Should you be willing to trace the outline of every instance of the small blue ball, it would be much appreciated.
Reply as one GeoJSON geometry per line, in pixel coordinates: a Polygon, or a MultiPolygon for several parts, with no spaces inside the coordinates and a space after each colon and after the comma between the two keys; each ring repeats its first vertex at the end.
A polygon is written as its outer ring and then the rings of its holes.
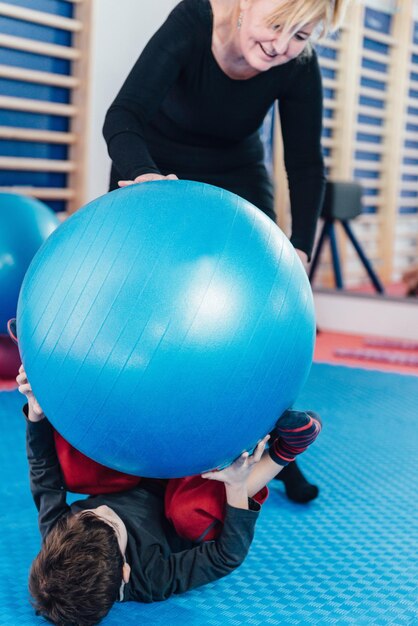
{"type": "Polygon", "coordinates": [[[0,334],[7,333],[7,321],[16,316],[16,311],[19,293],[25,273],[32,259],[42,244],[58,225],[59,221],[54,212],[41,202],[33,198],[11,193],[0,193],[0,330],[0,334]]]}

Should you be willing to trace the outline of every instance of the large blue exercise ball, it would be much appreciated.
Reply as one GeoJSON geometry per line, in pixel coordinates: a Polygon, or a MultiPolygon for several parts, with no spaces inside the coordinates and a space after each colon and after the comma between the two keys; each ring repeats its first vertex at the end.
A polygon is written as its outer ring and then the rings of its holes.
{"type": "Polygon", "coordinates": [[[16,311],[19,293],[25,273],[33,257],[42,244],[55,229],[60,222],[53,211],[40,201],[33,198],[11,193],[0,193],[0,330],[0,334],[7,333],[7,321],[16,316],[16,311]]]}
{"type": "Polygon", "coordinates": [[[17,325],[22,359],[39,402],[60,434],[84,454],[109,467],[139,476],[176,477],[194,474],[232,462],[244,449],[249,449],[272,428],[279,415],[294,402],[311,366],[315,331],[312,295],[306,273],[291,245],[279,228],[257,208],[235,195],[212,186],[188,181],[162,181],[130,186],[96,199],[67,220],[47,241],[36,256],[26,276],[19,299],[17,325]]]}

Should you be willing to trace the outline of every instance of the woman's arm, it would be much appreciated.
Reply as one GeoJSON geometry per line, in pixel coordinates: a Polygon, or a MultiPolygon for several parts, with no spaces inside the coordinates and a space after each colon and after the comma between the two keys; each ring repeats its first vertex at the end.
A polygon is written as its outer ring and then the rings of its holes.
{"type": "Polygon", "coordinates": [[[132,181],[144,174],[161,174],[148,150],[144,134],[146,126],[155,114],[169,90],[177,79],[183,67],[193,53],[196,35],[196,26],[190,12],[183,3],[174,9],[165,22],[151,39],[136,62],[107,113],[102,131],[108,147],[109,154],[122,179],[132,181]]]}
{"type": "Polygon", "coordinates": [[[284,147],[285,163],[289,185],[292,220],[292,229],[291,242],[297,250],[305,252],[309,259],[312,251],[317,221],[322,208],[325,186],[325,171],[321,145],[322,121],[322,86],[319,65],[314,51],[309,59],[296,60],[293,79],[286,94],[280,98],[279,107],[284,147]]]}

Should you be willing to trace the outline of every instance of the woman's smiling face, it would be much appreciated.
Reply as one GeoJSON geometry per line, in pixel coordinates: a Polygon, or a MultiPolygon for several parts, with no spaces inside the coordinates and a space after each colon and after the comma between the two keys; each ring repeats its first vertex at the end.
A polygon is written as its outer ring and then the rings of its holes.
{"type": "Polygon", "coordinates": [[[256,70],[262,72],[276,66],[284,64],[300,55],[303,51],[316,24],[306,25],[290,33],[283,32],[278,25],[269,27],[268,20],[278,4],[278,0],[241,0],[241,23],[239,33],[239,42],[242,54],[248,64],[256,70]]]}

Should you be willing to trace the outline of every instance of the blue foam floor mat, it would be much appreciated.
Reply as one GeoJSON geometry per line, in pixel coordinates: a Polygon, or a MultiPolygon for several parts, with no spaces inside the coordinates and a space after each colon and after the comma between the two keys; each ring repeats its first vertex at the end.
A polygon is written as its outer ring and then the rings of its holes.
{"type": "MultiPolygon", "coordinates": [[[[298,408],[312,408],[322,414],[325,427],[320,439],[304,456],[302,464],[308,476],[321,487],[320,497],[308,506],[292,504],[284,497],[282,483],[275,484],[263,509],[249,556],[241,567],[227,578],[162,603],[143,605],[132,603],[117,605],[103,622],[104,626],[189,624],[201,626],[276,625],[406,625],[418,624],[417,508],[418,412],[418,378],[321,364],[316,364],[297,404],[298,408]]],[[[0,397],[0,420],[2,437],[0,443],[1,475],[0,626],[14,626],[45,623],[34,615],[28,601],[27,576],[30,563],[39,548],[35,509],[29,493],[24,445],[24,421],[19,411],[24,399],[16,392],[1,392],[0,397]]]]}

